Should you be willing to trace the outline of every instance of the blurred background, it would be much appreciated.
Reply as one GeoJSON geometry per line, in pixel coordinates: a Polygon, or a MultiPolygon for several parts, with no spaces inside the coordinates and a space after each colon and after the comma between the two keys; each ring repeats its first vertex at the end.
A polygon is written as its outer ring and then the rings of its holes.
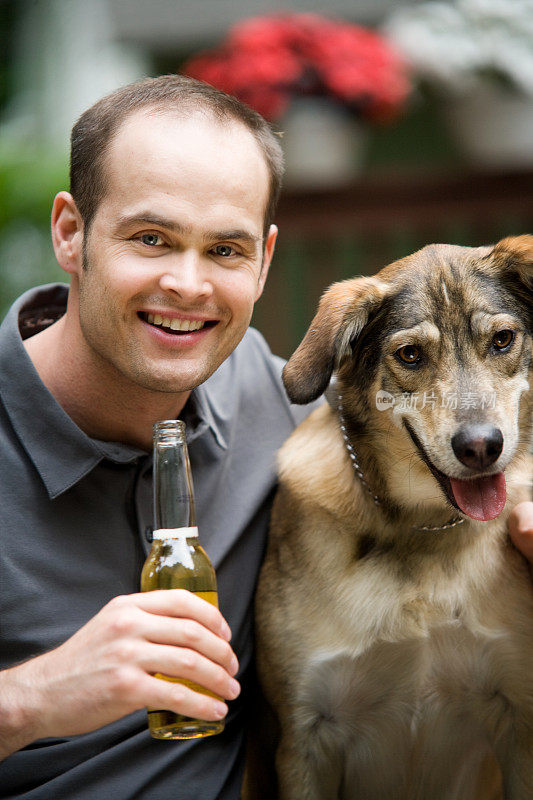
{"type": "Polygon", "coordinates": [[[299,342],[310,321],[322,290],[332,281],[372,272],[432,241],[474,245],[491,243],[506,235],[531,231],[533,216],[533,0],[447,0],[441,3],[400,0],[287,0],[283,3],[260,0],[0,0],[0,317],[17,295],[30,286],[66,278],[54,260],[48,231],[52,195],[68,185],[68,142],[71,125],[84,109],[117,86],[145,76],[185,71],[235,94],[265,114],[281,137],[287,160],[287,176],[276,221],[281,231],[266,290],[254,314],[254,324],[264,333],[273,350],[287,358],[299,342]]]}

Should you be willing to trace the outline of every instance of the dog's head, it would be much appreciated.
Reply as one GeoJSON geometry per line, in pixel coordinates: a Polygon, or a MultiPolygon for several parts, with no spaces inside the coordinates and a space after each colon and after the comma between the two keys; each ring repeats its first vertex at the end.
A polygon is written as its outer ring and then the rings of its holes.
{"type": "Polygon", "coordinates": [[[451,504],[473,519],[493,519],[502,511],[506,497],[504,472],[528,450],[531,426],[531,402],[525,398],[531,361],[533,270],[533,236],[508,237],[494,246],[479,249],[433,244],[381,270],[376,276],[335,283],[325,293],[305,338],[284,369],[284,384],[292,402],[307,404],[325,391],[335,370],[351,432],[358,436],[361,448],[382,449],[382,480],[395,504],[451,504]],[[443,491],[435,493],[435,480],[443,491]]]}

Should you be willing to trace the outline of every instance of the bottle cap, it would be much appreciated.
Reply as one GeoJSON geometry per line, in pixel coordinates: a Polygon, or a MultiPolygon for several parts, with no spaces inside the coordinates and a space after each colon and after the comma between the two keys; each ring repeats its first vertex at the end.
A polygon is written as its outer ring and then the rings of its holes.
{"type": "Polygon", "coordinates": [[[180,527],[182,528],[158,529],[153,531],[153,539],[157,540],[176,539],[181,538],[181,539],[198,537],[198,527],[180,527]]]}

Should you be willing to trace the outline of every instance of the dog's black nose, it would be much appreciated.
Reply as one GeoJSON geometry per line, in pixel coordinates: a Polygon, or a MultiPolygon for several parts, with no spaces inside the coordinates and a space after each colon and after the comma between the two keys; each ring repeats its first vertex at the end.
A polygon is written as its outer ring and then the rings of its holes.
{"type": "Polygon", "coordinates": [[[453,450],[458,460],[467,467],[477,470],[485,469],[497,460],[503,450],[503,435],[499,429],[489,424],[472,424],[463,426],[452,438],[451,442],[453,450]]]}

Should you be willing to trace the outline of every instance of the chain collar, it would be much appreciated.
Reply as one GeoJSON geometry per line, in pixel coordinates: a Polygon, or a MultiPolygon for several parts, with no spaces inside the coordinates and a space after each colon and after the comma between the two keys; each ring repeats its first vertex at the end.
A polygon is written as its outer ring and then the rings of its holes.
{"type": "MultiPolygon", "coordinates": [[[[340,424],[340,428],[348,454],[350,458],[354,471],[363,485],[370,495],[377,506],[381,506],[382,504],[378,496],[374,494],[370,486],[366,480],[357,459],[357,456],[353,446],[350,441],[348,435],[345,421],[341,393],[338,396],[338,412],[340,424]]],[[[442,526],[412,526],[413,530],[428,531],[438,531],[450,529],[465,522],[463,517],[457,517],[450,520],[442,526]]]]}

